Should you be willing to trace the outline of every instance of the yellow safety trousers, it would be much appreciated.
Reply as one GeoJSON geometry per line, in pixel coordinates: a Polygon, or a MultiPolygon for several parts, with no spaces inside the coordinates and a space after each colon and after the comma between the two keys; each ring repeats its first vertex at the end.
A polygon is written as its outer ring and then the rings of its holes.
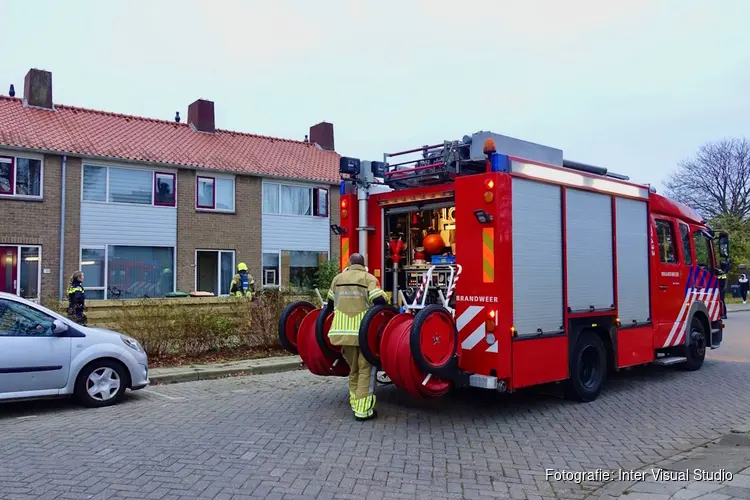
{"type": "Polygon", "coordinates": [[[342,355],[350,368],[349,381],[350,406],[356,417],[365,418],[372,416],[376,401],[375,391],[376,375],[377,368],[369,363],[363,356],[359,347],[346,345],[342,347],[342,355]]]}

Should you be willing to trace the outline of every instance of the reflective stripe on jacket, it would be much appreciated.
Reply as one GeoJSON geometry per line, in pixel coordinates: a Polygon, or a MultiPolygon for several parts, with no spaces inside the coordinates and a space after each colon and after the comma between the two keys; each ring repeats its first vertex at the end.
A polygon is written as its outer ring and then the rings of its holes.
{"type": "Polygon", "coordinates": [[[366,312],[372,305],[374,300],[379,297],[387,298],[387,294],[379,287],[378,280],[361,265],[352,265],[333,279],[327,298],[334,302],[334,318],[328,335],[333,345],[343,345],[358,346],[358,335],[361,322],[366,312]]]}

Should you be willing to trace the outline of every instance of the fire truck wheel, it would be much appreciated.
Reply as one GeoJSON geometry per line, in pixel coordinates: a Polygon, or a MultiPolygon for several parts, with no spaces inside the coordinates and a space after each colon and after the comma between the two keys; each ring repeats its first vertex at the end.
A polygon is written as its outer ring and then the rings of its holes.
{"type": "Polygon", "coordinates": [[[317,342],[320,349],[326,358],[335,359],[341,356],[341,348],[334,347],[330,342],[328,336],[328,332],[331,326],[333,318],[333,311],[329,311],[328,306],[326,306],[321,311],[316,321],[315,332],[317,342]]]}
{"type": "Polygon", "coordinates": [[[689,344],[685,347],[687,361],[680,366],[685,370],[692,371],[700,369],[704,361],[707,343],[704,325],[699,318],[694,316],[691,321],[689,344]]]}
{"type": "Polygon", "coordinates": [[[399,313],[398,309],[390,305],[377,305],[368,310],[364,316],[361,323],[359,333],[359,346],[365,359],[371,364],[381,369],[380,348],[380,343],[383,332],[389,321],[399,313]]]}
{"type": "Polygon", "coordinates": [[[571,376],[566,385],[566,397],[586,403],[595,400],[599,395],[606,377],[607,367],[606,352],[603,342],[595,332],[590,330],[585,330],[580,334],[571,358],[570,369],[571,376]]]}
{"type": "Polygon", "coordinates": [[[307,314],[315,309],[314,305],[306,301],[297,301],[288,305],[280,316],[278,328],[279,334],[279,338],[281,346],[292,354],[298,354],[297,343],[297,337],[299,332],[299,328],[302,321],[307,314]]]}

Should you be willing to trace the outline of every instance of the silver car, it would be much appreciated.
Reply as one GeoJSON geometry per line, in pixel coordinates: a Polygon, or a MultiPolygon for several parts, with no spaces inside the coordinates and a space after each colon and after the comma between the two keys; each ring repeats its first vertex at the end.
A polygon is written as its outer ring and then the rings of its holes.
{"type": "Polygon", "coordinates": [[[0,401],[57,396],[72,396],[81,404],[88,407],[100,407],[112,405],[121,400],[126,389],[137,390],[148,386],[148,358],[141,345],[134,339],[116,332],[98,328],[84,327],[44,307],[14,295],[0,292],[0,401]]]}

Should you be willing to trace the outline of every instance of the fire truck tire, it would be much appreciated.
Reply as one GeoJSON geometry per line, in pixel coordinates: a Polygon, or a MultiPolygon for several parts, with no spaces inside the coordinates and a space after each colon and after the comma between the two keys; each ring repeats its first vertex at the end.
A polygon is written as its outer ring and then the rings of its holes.
{"type": "Polygon", "coordinates": [[[315,337],[320,349],[324,354],[326,358],[336,359],[341,356],[341,347],[332,345],[328,336],[328,332],[331,326],[333,318],[333,311],[330,311],[326,305],[321,311],[316,321],[315,328],[315,337]]]}
{"type": "Polygon", "coordinates": [[[591,402],[599,396],[607,375],[607,358],[605,347],[601,339],[594,331],[584,329],[579,336],[571,357],[570,368],[571,377],[566,381],[565,393],[567,398],[583,402],[591,402]]]}
{"type": "Polygon", "coordinates": [[[447,378],[451,376],[451,371],[456,371],[455,358],[457,350],[458,336],[456,325],[450,313],[440,305],[433,304],[423,309],[416,314],[410,331],[409,340],[410,351],[417,367],[422,371],[447,378]]]}
{"type": "Polygon", "coordinates": [[[700,369],[704,363],[707,341],[704,323],[698,317],[693,316],[690,326],[690,336],[689,343],[685,349],[685,356],[687,359],[686,363],[681,364],[681,368],[690,371],[694,371],[700,369]]]}
{"type": "Polygon", "coordinates": [[[295,301],[287,306],[281,314],[278,327],[279,335],[279,340],[282,347],[293,354],[298,354],[297,343],[298,332],[302,321],[309,312],[316,309],[314,305],[306,301],[295,301]]]}
{"type": "Polygon", "coordinates": [[[367,361],[378,368],[381,368],[380,347],[380,343],[385,328],[391,319],[399,313],[398,309],[390,305],[376,305],[367,311],[362,320],[359,332],[359,344],[362,354],[367,361]]]}

